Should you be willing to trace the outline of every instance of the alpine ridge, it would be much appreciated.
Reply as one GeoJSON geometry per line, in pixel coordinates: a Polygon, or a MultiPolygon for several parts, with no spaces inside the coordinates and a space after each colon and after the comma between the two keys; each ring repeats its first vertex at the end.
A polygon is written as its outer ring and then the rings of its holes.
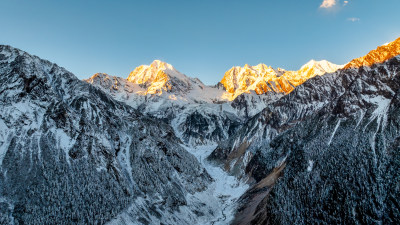
{"type": "MultiPolygon", "coordinates": [[[[135,109],[115,100],[109,95],[87,83],[79,80],[71,73],[56,65],[9,46],[0,45],[0,213],[0,224],[102,224],[124,216],[123,212],[129,208],[130,217],[123,220],[136,224],[163,223],[169,224],[174,223],[182,224],[195,223],[197,219],[193,220],[195,213],[190,209],[205,204],[197,199],[189,200],[187,196],[204,190],[213,181],[195,157],[181,146],[171,127],[163,122],[143,115],[135,109]],[[180,218],[175,212],[179,209],[184,216],[180,218]]],[[[195,211],[209,218],[209,211],[216,211],[218,204],[195,211]]]]}
{"type": "Polygon", "coordinates": [[[179,87],[183,88],[175,91],[187,91],[187,87],[189,78],[179,72],[171,65],[167,63],[163,62],[159,60],[155,60],[149,65],[143,65],[138,67],[128,75],[127,81],[140,85],[147,90],[142,94],[162,94],[162,90],[163,91],[169,92],[179,87]]]}
{"type": "Polygon", "coordinates": [[[382,63],[400,54],[400,38],[399,38],[394,41],[378,47],[377,49],[371,51],[366,55],[362,57],[355,59],[354,59],[350,62],[344,67],[345,69],[352,68],[358,68],[362,66],[373,66],[371,65],[382,63]]]}
{"type": "Polygon", "coordinates": [[[328,62],[311,60],[297,71],[290,71],[261,64],[255,66],[233,67],[225,73],[220,83],[213,86],[203,84],[199,79],[186,76],[169,64],[158,60],[136,68],[125,78],[99,73],[81,81],[64,68],[10,46],[0,45],[0,224],[105,224],[109,225],[132,224],[214,224],[400,224],[400,58],[400,38],[342,66],[328,62]]]}
{"type": "MultiPolygon", "coordinates": [[[[217,96],[222,96],[225,91],[221,88],[207,86],[197,79],[187,77],[183,74],[179,74],[179,80],[176,76],[166,75],[168,84],[171,88],[167,91],[159,92],[156,94],[147,93],[148,87],[143,85],[131,82],[127,79],[117,77],[105,74],[98,73],[85,81],[111,95],[115,99],[128,105],[150,116],[158,118],[166,121],[175,128],[175,133],[186,141],[194,145],[209,143],[215,143],[228,137],[238,126],[243,121],[236,114],[235,108],[228,102],[220,100],[217,96]]],[[[145,76],[150,79],[157,79],[153,72],[147,71],[148,74],[144,73],[136,74],[134,79],[141,80],[145,76]]],[[[161,89],[165,86],[163,82],[152,82],[147,85],[155,87],[157,83],[161,89]]],[[[134,71],[139,71],[141,67],[139,67],[134,71]]],[[[158,73],[156,69],[152,71],[158,73]]]]}
{"type": "MultiPolygon", "coordinates": [[[[260,113],[249,120],[233,135],[227,140],[220,143],[209,158],[239,177],[249,176],[255,180],[255,184],[240,199],[241,204],[233,224],[314,224],[322,222],[327,224],[340,223],[396,224],[399,222],[398,203],[399,189],[392,187],[398,181],[399,163],[397,159],[399,131],[398,120],[398,96],[400,89],[400,56],[396,55],[381,63],[376,63],[366,67],[343,69],[327,75],[315,77],[296,87],[294,91],[271,103],[260,113]]],[[[382,59],[388,56],[388,48],[379,47],[373,54],[376,59],[382,59]]],[[[396,41],[385,46],[395,46],[396,41]]]]}
{"type": "Polygon", "coordinates": [[[334,72],[343,67],[338,65],[333,64],[325,60],[319,61],[311,60],[297,71],[286,71],[280,68],[276,69],[269,67],[264,64],[260,64],[256,66],[250,66],[246,64],[244,67],[234,67],[227,71],[221,81],[228,93],[230,94],[229,99],[232,100],[243,93],[249,93],[250,91],[254,91],[259,95],[270,92],[287,94],[294,90],[294,88],[305,82],[305,81],[318,75],[320,76],[325,74],[334,72]]]}
{"type": "MultiPolygon", "coordinates": [[[[260,64],[256,66],[250,66],[247,64],[243,67],[233,67],[225,73],[219,85],[211,86],[204,85],[199,79],[189,77],[179,72],[171,65],[165,62],[159,60],[155,60],[149,65],[141,65],[134,69],[129,75],[126,80],[134,84],[137,84],[141,89],[134,90],[136,94],[145,95],[162,95],[164,91],[167,95],[174,94],[173,98],[177,95],[186,95],[189,93],[193,93],[197,94],[197,98],[204,100],[204,96],[215,96],[207,98],[216,101],[232,101],[241,94],[253,91],[259,95],[266,94],[270,92],[281,94],[288,94],[295,88],[314,76],[321,75],[334,72],[343,67],[324,60],[319,61],[311,60],[297,71],[287,71],[281,68],[275,69],[264,64],[260,64]],[[222,85],[227,92],[215,91],[222,85]]],[[[98,76],[96,73],[93,77],[98,76]]]]}

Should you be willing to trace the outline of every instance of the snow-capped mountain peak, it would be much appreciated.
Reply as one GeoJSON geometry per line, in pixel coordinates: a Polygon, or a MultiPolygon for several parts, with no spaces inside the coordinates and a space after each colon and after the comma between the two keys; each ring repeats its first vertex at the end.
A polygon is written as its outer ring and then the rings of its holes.
{"type": "Polygon", "coordinates": [[[317,61],[312,59],[307,63],[301,67],[299,71],[309,71],[313,69],[315,75],[322,75],[326,73],[331,73],[336,71],[344,67],[344,65],[337,65],[330,62],[326,60],[317,61]]]}
{"type": "Polygon", "coordinates": [[[290,224],[340,223],[399,224],[400,133],[399,128],[400,60],[398,39],[353,62],[350,67],[378,64],[366,69],[344,69],[325,60],[319,61],[311,60],[296,71],[287,71],[262,64],[234,67],[226,72],[221,84],[211,87],[181,73],[171,65],[158,60],[135,69],[127,79],[99,73],[82,82],[71,73],[57,65],[8,46],[0,46],[0,224],[92,223],[101,224],[290,224]]]}
{"type": "Polygon", "coordinates": [[[243,67],[233,67],[226,72],[221,82],[229,93],[231,94],[230,99],[234,99],[243,93],[250,93],[250,91],[254,91],[258,94],[262,94],[271,92],[278,93],[282,93],[286,94],[292,91],[296,86],[300,85],[309,79],[317,75],[322,75],[326,73],[332,73],[344,67],[342,66],[331,63],[325,60],[319,61],[311,60],[297,71],[287,71],[281,68],[275,69],[264,64],[259,64],[256,66],[250,66],[247,64],[243,67]]]}
{"type": "Polygon", "coordinates": [[[149,65],[142,65],[136,68],[129,75],[127,79],[129,81],[136,84],[141,84],[142,87],[146,89],[145,94],[162,94],[163,91],[170,92],[175,89],[179,91],[187,91],[187,87],[190,82],[190,78],[176,70],[173,66],[167,63],[163,62],[159,60],[155,60],[149,65]]]}
{"type": "Polygon", "coordinates": [[[371,66],[375,64],[382,63],[398,55],[400,55],[400,38],[399,38],[394,41],[383,45],[378,47],[377,49],[371,51],[366,55],[365,56],[354,59],[347,64],[344,68],[346,69],[351,68],[357,68],[363,66],[371,66]]]}
{"type": "Polygon", "coordinates": [[[169,105],[173,104],[184,105],[188,103],[198,103],[203,102],[212,103],[216,101],[227,101],[224,97],[225,91],[217,86],[208,86],[204,84],[197,78],[188,77],[174,68],[171,64],[159,60],[155,60],[149,65],[141,65],[131,72],[127,79],[100,73],[94,75],[85,81],[110,93],[117,99],[123,101],[128,101],[131,106],[137,107],[148,100],[152,101],[152,108],[159,108],[159,106],[165,104],[169,105]]]}
{"type": "Polygon", "coordinates": [[[255,90],[259,94],[263,93],[256,90],[256,86],[260,83],[275,77],[282,75],[282,72],[264,64],[259,64],[255,66],[250,66],[246,63],[243,68],[238,66],[233,67],[225,73],[224,77],[222,78],[221,82],[229,93],[233,94],[232,99],[241,94],[245,92],[249,92],[251,90],[255,90]]]}

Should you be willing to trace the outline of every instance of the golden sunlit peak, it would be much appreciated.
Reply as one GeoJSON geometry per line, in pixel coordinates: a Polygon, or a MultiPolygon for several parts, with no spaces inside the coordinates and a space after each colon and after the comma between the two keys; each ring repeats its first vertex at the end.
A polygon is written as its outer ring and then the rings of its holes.
{"type": "Polygon", "coordinates": [[[268,66],[262,63],[259,64],[255,66],[253,66],[254,69],[259,70],[272,69],[272,67],[270,66],[268,66]]]}
{"type": "Polygon", "coordinates": [[[153,61],[149,66],[154,68],[161,69],[166,69],[175,70],[173,66],[172,65],[157,59],[153,61]]]}
{"type": "Polygon", "coordinates": [[[92,82],[96,79],[101,79],[99,80],[105,79],[109,79],[109,76],[107,74],[103,73],[95,73],[95,74],[90,77],[90,78],[84,80],[89,83],[94,83],[92,82]]]}
{"type": "Polygon", "coordinates": [[[344,68],[348,69],[349,68],[358,68],[362,66],[373,66],[371,65],[382,63],[398,55],[400,55],[400,38],[399,38],[394,41],[383,45],[378,47],[377,49],[371,51],[366,55],[362,57],[354,59],[345,66],[344,68]]]}
{"type": "Polygon", "coordinates": [[[136,68],[129,75],[127,79],[128,81],[133,83],[142,85],[143,87],[147,89],[146,94],[160,94],[164,91],[169,91],[172,89],[172,85],[170,81],[171,77],[174,77],[178,79],[183,80],[187,79],[187,77],[178,71],[171,65],[167,63],[160,60],[155,60],[149,65],[142,65],[136,68]]]}
{"type": "Polygon", "coordinates": [[[315,75],[321,75],[327,73],[331,73],[338,70],[339,69],[343,68],[343,65],[338,65],[328,62],[330,61],[324,60],[317,61],[313,59],[311,60],[301,67],[299,71],[309,70],[311,69],[315,70],[315,75]]]}
{"type": "Polygon", "coordinates": [[[152,63],[153,64],[155,64],[166,63],[158,59],[155,59],[152,63]]]}
{"type": "Polygon", "coordinates": [[[263,94],[267,92],[283,93],[286,94],[291,92],[296,86],[300,85],[309,79],[315,76],[334,72],[343,67],[344,66],[333,64],[325,60],[318,61],[314,60],[310,60],[308,63],[301,67],[301,69],[297,71],[287,71],[280,68],[276,69],[261,63],[256,66],[250,66],[247,64],[243,67],[233,67],[227,71],[221,81],[228,93],[231,93],[230,100],[234,99],[239,95],[243,93],[250,93],[250,91],[254,91],[258,94],[263,94]]]}
{"type": "Polygon", "coordinates": [[[159,66],[157,67],[162,66],[168,66],[172,67],[173,66],[163,61],[157,59],[153,61],[150,65],[151,66],[159,66]]]}

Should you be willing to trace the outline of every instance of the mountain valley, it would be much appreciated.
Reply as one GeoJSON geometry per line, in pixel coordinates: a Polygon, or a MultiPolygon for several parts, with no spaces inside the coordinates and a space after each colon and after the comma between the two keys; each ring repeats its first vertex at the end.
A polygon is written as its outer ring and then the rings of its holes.
{"type": "Polygon", "coordinates": [[[148,65],[139,66],[125,78],[98,73],[82,81],[62,67],[7,45],[0,46],[0,224],[336,224],[400,224],[400,38],[344,65],[337,65],[324,60],[319,61],[311,60],[297,71],[290,71],[261,64],[254,66],[233,67],[225,73],[218,84],[211,86],[203,84],[200,80],[181,73],[170,64],[157,60],[148,65]]]}

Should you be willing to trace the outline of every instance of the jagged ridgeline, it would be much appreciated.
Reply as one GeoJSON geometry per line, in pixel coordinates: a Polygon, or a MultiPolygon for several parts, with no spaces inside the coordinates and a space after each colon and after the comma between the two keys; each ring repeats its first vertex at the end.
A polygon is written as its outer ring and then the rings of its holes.
{"type": "Polygon", "coordinates": [[[400,38],[344,65],[337,65],[324,61],[311,61],[296,71],[272,68],[265,65],[234,67],[226,72],[219,84],[208,87],[198,79],[185,76],[169,64],[156,60],[152,64],[137,67],[126,79],[99,73],[82,82],[61,67],[9,46],[0,46],[0,224],[337,224],[400,224],[400,38]]]}
{"type": "Polygon", "coordinates": [[[312,60],[303,66],[297,71],[288,71],[278,68],[276,70],[263,64],[255,66],[234,67],[227,71],[220,82],[214,86],[205,85],[199,79],[186,76],[167,63],[156,60],[149,65],[142,65],[133,70],[126,79],[101,73],[96,74],[85,81],[109,94],[119,101],[123,102],[139,110],[145,114],[161,119],[173,126],[177,136],[190,145],[199,145],[214,144],[227,139],[247,120],[258,113],[269,104],[277,100],[284,95],[290,93],[296,87],[313,77],[336,71],[342,67],[323,60],[319,61],[312,60]]]}
{"type": "Polygon", "coordinates": [[[221,163],[229,170],[242,176],[249,175],[255,179],[255,185],[243,196],[234,224],[399,224],[400,216],[399,162],[400,114],[399,108],[400,80],[400,38],[346,65],[345,69],[308,80],[288,95],[269,105],[259,114],[253,118],[228,140],[220,144],[210,157],[221,163]]]}
{"type": "MultiPolygon", "coordinates": [[[[9,46],[0,46],[0,211],[0,224],[104,224],[131,205],[137,205],[138,209],[132,209],[137,223],[149,223],[150,219],[161,221],[164,214],[175,211],[178,207],[186,204],[186,194],[204,190],[211,178],[194,157],[181,147],[170,126],[145,116],[125,104],[115,101],[108,95],[85,82],[79,80],[71,73],[56,65],[9,46]]],[[[190,219],[180,218],[171,214],[169,223],[190,223],[190,219]]]]}

